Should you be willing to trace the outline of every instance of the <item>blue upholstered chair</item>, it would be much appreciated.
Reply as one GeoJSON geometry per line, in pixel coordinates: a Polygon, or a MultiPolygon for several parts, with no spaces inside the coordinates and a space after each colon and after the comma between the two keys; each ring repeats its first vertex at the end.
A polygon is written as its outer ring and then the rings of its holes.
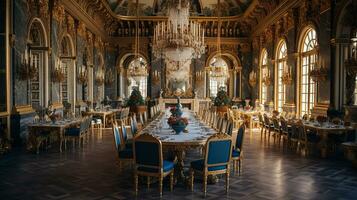
{"type": "Polygon", "coordinates": [[[205,158],[191,162],[190,172],[191,190],[193,190],[194,176],[195,173],[202,174],[203,178],[203,189],[204,195],[206,195],[207,179],[209,175],[225,174],[226,178],[226,190],[228,193],[229,185],[229,172],[232,150],[232,141],[231,136],[223,133],[217,133],[208,138],[207,142],[205,146],[205,158]]]}
{"type": "Polygon", "coordinates": [[[243,145],[245,130],[245,125],[241,125],[241,126],[236,133],[238,135],[232,136],[232,138],[234,143],[232,152],[233,170],[235,172],[239,172],[240,175],[241,169],[241,165],[243,149],[242,150],[243,145]]]}
{"type": "Polygon", "coordinates": [[[123,162],[132,163],[133,161],[133,153],[132,149],[129,148],[125,148],[124,136],[123,135],[121,130],[120,132],[120,127],[116,124],[118,123],[113,123],[113,133],[116,151],[117,151],[119,160],[119,170],[121,171],[123,162]]]}
{"type": "Polygon", "coordinates": [[[135,115],[131,116],[130,125],[131,133],[133,136],[133,137],[137,134],[138,130],[138,124],[136,119],[136,115],[134,114],[135,115]]]}
{"type": "Polygon", "coordinates": [[[150,184],[150,177],[157,177],[159,181],[159,188],[160,196],[162,196],[162,190],[163,178],[170,175],[170,190],[172,191],[173,187],[174,163],[163,159],[162,145],[161,141],[157,138],[149,134],[148,133],[137,135],[134,139],[133,148],[134,154],[135,168],[134,166],[135,194],[139,193],[138,192],[138,176],[146,176],[148,181],[148,188],[150,184]]]}
{"type": "Polygon", "coordinates": [[[73,148],[75,145],[75,140],[78,140],[78,146],[80,147],[82,142],[82,146],[83,146],[85,137],[88,136],[90,129],[91,125],[91,121],[92,121],[91,117],[85,117],[83,121],[80,123],[79,127],[74,127],[66,128],[65,131],[65,136],[64,140],[65,144],[65,148],[66,150],[66,146],[67,140],[71,139],[73,143],[73,148]]]}

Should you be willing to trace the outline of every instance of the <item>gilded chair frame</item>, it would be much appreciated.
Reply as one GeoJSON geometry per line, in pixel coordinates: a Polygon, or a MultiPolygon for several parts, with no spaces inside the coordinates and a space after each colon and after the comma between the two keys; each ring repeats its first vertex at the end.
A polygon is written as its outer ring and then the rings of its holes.
{"type": "Polygon", "coordinates": [[[234,173],[238,172],[239,174],[241,173],[241,169],[243,157],[243,152],[244,138],[245,130],[246,128],[244,124],[236,131],[236,132],[232,134],[233,148],[234,149],[238,150],[240,153],[239,157],[232,157],[233,167],[233,171],[234,173]],[[243,131],[242,133],[243,135],[242,141],[241,148],[236,148],[236,143],[239,131],[242,127],[243,131]]]}
{"type": "Polygon", "coordinates": [[[162,196],[163,178],[169,175],[170,175],[170,191],[174,190],[173,189],[174,175],[174,169],[170,170],[166,172],[163,171],[163,154],[162,143],[159,139],[154,136],[147,133],[143,133],[135,136],[133,144],[133,151],[134,171],[134,187],[135,195],[139,194],[138,193],[138,177],[141,176],[146,176],[147,178],[147,183],[149,188],[150,184],[150,177],[157,177],[159,180],[159,190],[160,196],[162,196]],[[136,159],[135,144],[137,142],[147,142],[156,143],[159,147],[159,166],[140,165],[136,163],[136,159]],[[160,171],[156,173],[140,171],[138,169],[139,167],[143,167],[157,169],[160,171]]]}
{"type": "Polygon", "coordinates": [[[225,188],[227,193],[229,189],[229,181],[230,165],[232,158],[232,137],[227,134],[221,133],[217,133],[208,138],[208,139],[205,145],[205,151],[204,166],[202,171],[196,170],[191,167],[190,172],[190,179],[191,191],[193,191],[194,181],[194,173],[198,173],[203,175],[203,191],[205,196],[206,196],[207,190],[207,180],[209,175],[214,175],[225,174],[226,182],[225,188]],[[209,148],[211,142],[225,141],[229,140],[230,142],[230,148],[229,153],[228,162],[212,164],[208,164],[209,148]],[[226,164],[226,169],[211,171],[208,170],[208,168],[213,167],[222,166],[226,164]]]}
{"type": "Polygon", "coordinates": [[[120,158],[119,156],[119,152],[125,148],[125,144],[122,132],[122,130],[119,130],[123,127],[119,126],[115,121],[113,124],[113,129],[112,127],[114,140],[114,145],[118,154],[118,159],[119,171],[123,171],[122,170],[123,163],[129,163],[130,165],[134,163],[132,162],[135,161],[131,158],[120,158]],[[118,148],[116,145],[116,140],[115,136],[116,136],[115,132],[115,128],[118,128],[118,132],[120,139],[120,143],[118,148]]]}

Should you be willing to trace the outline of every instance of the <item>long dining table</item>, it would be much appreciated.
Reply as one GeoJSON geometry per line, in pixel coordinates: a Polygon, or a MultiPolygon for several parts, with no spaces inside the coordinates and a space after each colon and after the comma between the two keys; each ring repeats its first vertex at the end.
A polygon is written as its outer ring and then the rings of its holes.
{"type": "Polygon", "coordinates": [[[152,134],[156,136],[160,139],[163,146],[163,151],[169,151],[173,152],[176,157],[177,161],[176,173],[176,179],[184,181],[185,179],[184,170],[184,166],[185,152],[190,149],[195,149],[204,147],[206,143],[208,138],[212,135],[216,133],[216,131],[210,127],[199,120],[199,119],[193,111],[185,110],[184,109],[183,116],[188,118],[189,123],[184,132],[177,135],[172,128],[168,125],[167,120],[169,118],[170,114],[169,110],[167,110],[146,126],[142,131],[142,133],[148,133],[152,134]]]}

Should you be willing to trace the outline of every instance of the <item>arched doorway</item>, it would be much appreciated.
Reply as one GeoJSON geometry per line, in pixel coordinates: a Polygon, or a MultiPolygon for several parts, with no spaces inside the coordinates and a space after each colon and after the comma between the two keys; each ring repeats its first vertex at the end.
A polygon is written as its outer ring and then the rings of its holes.
{"type": "Polygon", "coordinates": [[[28,33],[28,42],[27,51],[31,61],[37,70],[36,74],[29,82],[29,98],[28,100],[34,109],[39,109],[44,106],[47,106],[48,98],[48,56],[45,50],[48,46],[47,38],[45,29],[42,21],[38,18],[34,18],[29,26],[28,33]]]}
{"type": "Polygon", "coordinates": [[[65,77],[64,81],[60,83],[60,99],[64,105],[67,102],[71,104],[71,108],[74,109],[76,96],[75,94],[76,88],[76,78],[75,59],[74,61],[75,56],[73,44],[73,41],[70,35],[64,35],[61,40],[60,45],[59,58],[64,71],[65,71],[65,77]]]}

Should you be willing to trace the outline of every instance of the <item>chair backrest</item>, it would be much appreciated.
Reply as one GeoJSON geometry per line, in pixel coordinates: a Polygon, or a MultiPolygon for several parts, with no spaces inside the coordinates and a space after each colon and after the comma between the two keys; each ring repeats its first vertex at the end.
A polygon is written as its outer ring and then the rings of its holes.
{"type": "Polygon", "coordinates": [[[147,133],[146,133],[138,135],[134,138],[133,149],[134,155],[134,159],[136,167],[134,168],[138,169],[138,167],[143,167],[152,169],[162,173],[163,169],[163,160],[162,145],[161,141],[157,138],[147,133]]]}
{"type": "Polygon", "coordinates": [[[308,115],[306,114],[305,113],[302,117],[303,120],[307,121],[308,119],[308,115]]]}
{"type": "Polygon", "coordinates": [[[273,129],[280,130],[280,127],[279,122],[277,118],[278,117],[273,117],[272,119],[274,127],[275,128],[273,129]]]}
{"type": "Polygon", "coordinates": [[[82,133],[88,130],[91,124],[91,118],[89,117],[85,117],[84,119],[80,124],[80,132],[82,133]]]}
{"type": "Polygon", "coordinates": [[[239,128],[237,136],[235,143],[235,148],[240,150],[241,152],[242,150],[243,142],[245,131],[245,125],[243,125],[239,128]]]}
{"type": "Polygon", "coordinates": [[[115,145],[117,151],[120,151],[122,146],[120,132],[119,128],[116,123],[113,123],[113,133],[115,145]]]}
{"type": "Polygon", "coordinates": [[[233,124],[233,120],[229,120],[227,124],[226,132],[225,133],[229,135],[232,135],[234,123],[233,124]]]}
{"type": "Polygon", "coordinates": [[[131,131],[134,136],[137,132],[138,128],[136,119],[136,115],[134,114],[135,115],[131,116],[131,125],[130,123],[131,127],[131,131]]]}
{"type": "Polygon", "coordinates": [[[213,135],[209,138],[208,139],[206,145],[205,168],[206,172],[208,167],[220,166],[229,165],[231,159],[232,147],[232,141],[230,136],[226,134],[219,133],[213,135]]]}
{"type": "Polygon", "coordinates": [[[121,133],[123,141],[126,142],[128,138],[127,134],[127,130],[125,125],[121,125],[121,133]]]}
{"type": "Polygon", "coordinates": [[[222,120],[219,130],[221,131],[219,132],[225,133],[227,129],[228,122],[227,119],[222,119],[222,120]]]}
{"type": "Polygon", "coordinates": [[[270,125],[270,120],[268,116],[264,113],[263,117],[264,115],[264,121],[265,125],[270,125]]]}
{"type": "Polygon", "coordinates": [[[281,116],[280,118],[281,130],[286,133],[288,132],[288,128],[287,123],[284,117],[281,116]]]}
{"type": "Polygon", "coordinates": [[[262,114],[260,113],[259,112],[258,116],[260,124],[263,125],[264,124],[264,120],[262,114]]]}

